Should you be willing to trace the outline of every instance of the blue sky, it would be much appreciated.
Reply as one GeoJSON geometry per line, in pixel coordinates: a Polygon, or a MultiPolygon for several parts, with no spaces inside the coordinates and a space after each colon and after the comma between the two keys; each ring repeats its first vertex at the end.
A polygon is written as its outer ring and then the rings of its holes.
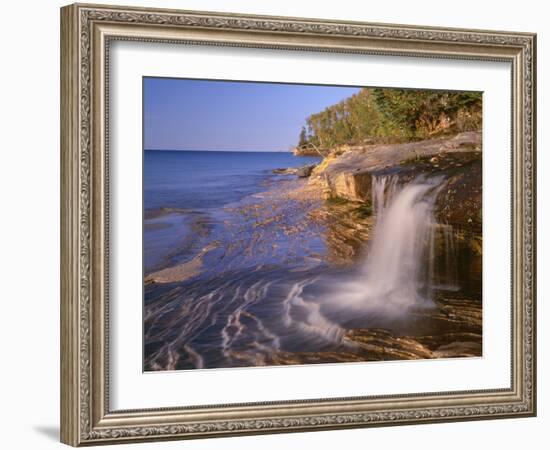
{"type": "Polygon", "coordinates": [[[242,151],[287,151],[297,143],[300,130],[307,116],[356,93],[360,88],[328,86],[222,81],[152,78],[145,77],[144,82],[144,149],[242,151]]]}

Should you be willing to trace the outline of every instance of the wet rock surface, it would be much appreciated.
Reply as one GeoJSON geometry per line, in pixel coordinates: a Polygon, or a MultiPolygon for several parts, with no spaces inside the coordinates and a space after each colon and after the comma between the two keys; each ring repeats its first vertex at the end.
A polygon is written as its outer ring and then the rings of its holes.
{"type": "Polygon", "coordinates": [[[304,364],[373,361],[476,357],[482,355],[482,306],[480,301],[464,298],[448,298],[440,297],[435,308],[430,311],[416,313],[414,324],[403,325],[406,331],[402,333],[382,328],[357,328],[349,330],[343,337],[342,352],[300,352],[296,353],[276,352],[268,362],[272,364],[304,364]],[[416,328],[417,332],[411,335],[411,328],[416,328]]]}
{"type": "Polygon", "coordinates": [[[285,175],[294,175],[300,178],[306,178],[310,176],[316,166],[315,164],[311,164],[296,168],[293,167],[289,168],[279,168],[272,171],[274,174],[285,175]]]}

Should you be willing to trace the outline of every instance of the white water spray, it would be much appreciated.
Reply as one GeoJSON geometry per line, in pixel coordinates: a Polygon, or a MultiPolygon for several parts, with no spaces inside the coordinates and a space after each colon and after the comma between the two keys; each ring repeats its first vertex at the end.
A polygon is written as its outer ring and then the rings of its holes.
{"type": "Polygon", "coordinates": [[[418,179],[400,188],[397,176],[373,177],[373,201],[377,218],[372,244],[366,261],[363,268],[368,299],[377,299],[389,305],[405,307],[421,306],[429,302],[432,283],[428,259],[432,254],[435,220],[433,214],[433,208],[441,183],[441,179],[418,179]]]}
{"type": "Polygon", "coordinates": [[[397,175],[373,176],[372,187],[372,199],[376,220],[373,237],[359,276],[352,281],[340,287],[340,294],[332,294],[332,304],[338,298],[338,307],[346,306],[364,311],[382,311],[387,315],[400,315],[413,308],[433,307],[432,290],[441,286],[442,271],[447,271],[455,257],[451,226],[437,224],[433,212],[435,201],[444,183],[441,178],[418,178],[402,186],[397,175]],[[443,262],[446,267],[439,267],[436,246],[439,237],[439,233],[443,233],[445,248],[443,262]]]}
{"type": "Polygon", "coordinates": [[[384,211],[390,204],[397,191],[399,178],[396,174],[392,176],[384,176],[380,177],[374,176],[372,178],[372,203],[375,214],[380,218],[384,211]]]}

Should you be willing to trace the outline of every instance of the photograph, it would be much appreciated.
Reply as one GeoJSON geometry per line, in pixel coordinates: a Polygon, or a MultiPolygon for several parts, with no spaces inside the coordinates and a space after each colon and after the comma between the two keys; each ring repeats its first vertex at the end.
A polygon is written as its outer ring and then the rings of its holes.
{"type": "Polygon", "coordinates": [[[459,358],[483,357],[482,302],[482,137],[483,93],[478,91],[438,90],[372,86],[349,86],[143,76],[142,81],[143,103],[143,372],[459,358]]]}

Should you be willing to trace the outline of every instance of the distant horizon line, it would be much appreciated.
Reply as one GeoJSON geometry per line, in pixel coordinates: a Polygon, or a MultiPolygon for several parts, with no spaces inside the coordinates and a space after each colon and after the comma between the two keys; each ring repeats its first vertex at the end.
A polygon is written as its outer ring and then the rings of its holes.
{"type": "Polygon", "coordinates": [[[293,153],[293,150],[220,150],[208,149],[204,150],[192,149],[191,150],[187,149],[170,149],[144,148],[144,151],[166,151],[175,152],[179,151],[192,152],[217,152],[232,153],[230,152],[237,153],[293,153]]]}

